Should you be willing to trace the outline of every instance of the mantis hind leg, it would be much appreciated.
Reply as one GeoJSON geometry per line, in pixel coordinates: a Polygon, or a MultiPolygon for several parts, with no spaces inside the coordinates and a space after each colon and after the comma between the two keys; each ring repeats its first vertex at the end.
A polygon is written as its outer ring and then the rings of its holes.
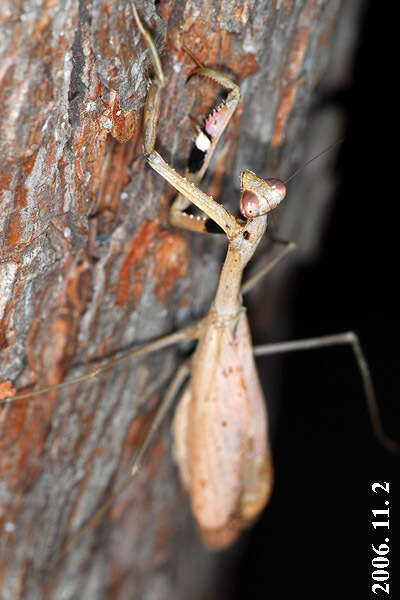
{"type": "Polygon", "coordinates": [[[115,501],[131,482],[141,468],[144,456],[154,437],[172,406],[175,399],[183,383],[190,373],[191,367],[191,358],[180,365],[167,390],[157,410],[156,414],[134,459],[129,472],[115,490],[86,523],[79,528],[64,544],[61,549],[56,555],[48,571],[49,575],[53,569],[54,569],[70,548],[81,538],[83,534],[97,525],[103,516],[115,501]]]}
{"type": "Polygon", "coordinates": [[[361,377],[368,412],[373,432],[375,436],[385,449],[392,453],[400,454],[400,444],[388,437],[384,430],[377,401],[369,366],[357,335],[353,331],[344,333],[325,336],[278,343],[259,346],[254,347],[254,356],[263,356],[289,352],[307,350],[338,345],[350,345],[353,351],[361,377]]]}

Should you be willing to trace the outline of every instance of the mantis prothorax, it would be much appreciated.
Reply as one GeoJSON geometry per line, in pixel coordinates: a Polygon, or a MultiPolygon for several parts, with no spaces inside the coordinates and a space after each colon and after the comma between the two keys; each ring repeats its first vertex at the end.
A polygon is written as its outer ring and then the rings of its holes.
{"type": "Polygon", "coordinates": [[[315,339],[270,345],[253,350],[245,310],[242,305],[242,296],[284,256],[293,249],[294,244],[288,242],[275,260],[263,268],[242,287],[242,273],[267,229],[267,214],[282,201],[286,192],[284,183],[275,179],[261,179],[249,171],[242,172],[240,208],[243,219],[237,219],[215,200],[197,187],[208,165],[217,143],[240,99],[239,87],[223,74],[203,66],[198,62],[193,74],[214,80],[228,92],[226,100],[206,119],[204,129],[198,130],[195,146],[197,157],[196,166],[187,170],[184,178],[175,172],[154,149],[162,91],[165,81],[158,53],[150,35],[143,25],[132,2],[134,16],[150,52],[155,74],[145,107],[143,152],[149,164],[179,192],[171,210],[171,223],[176,226],[205,234],[213,221],[224,231],[228,239],[228,248],[215,298],[207,315],[195,325],[160,339],[124,355],[85,375],[49,388],[18,395],[1,402],[8,403],[97,376],[120,361],[154,351],[188,339],[199,340],[192,358],[180,367],[169,388],[127,478],[116,492],[83,529],[67,542],[64,550],[105,512],[115,497],[139,470],[145,452],[184,381],[190,376],[190,381],[183,394],[174,419],[174,451],[183,484],[189,493],[193,513],[203,540],[207,546],[216,549],[223,548],[235,540],[241,531],[253,521],[266,505],[272,488],[273,472],[268,441],[266,410],[253,356],[339,344],[350,344],[354,351],[362,378],[369,411],[376,436],[388,450],[397,451],[399,446],[386,436],[381,425],[369,370],[356,335],[351,332],[315,339]],[[192,202],[204,213],[205,217],[194,217],[184,212],[192,202]]]}

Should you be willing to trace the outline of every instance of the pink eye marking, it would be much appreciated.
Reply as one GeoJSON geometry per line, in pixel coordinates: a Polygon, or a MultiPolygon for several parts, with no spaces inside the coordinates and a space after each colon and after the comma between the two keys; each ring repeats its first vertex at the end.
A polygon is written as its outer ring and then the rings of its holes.
{"type": "Polygon", "coordinates": [[[267,178],[266,181],[269,185],[274,190],[278,191],[282,196],[282,200],[285,197],[286,193],[286,187],[284,183],[279,179],[275,178],[267,178]]]}
{"type": "Polygon", "coordinates": [[[227,116],[227,110],[225,104],[221,104],[212,114],[207,117],[205,124],[205,131],[213,138],[219,134],[223,128],[226,122],[227,116]]]}
{"type": "Polygon", "coordinates": [[[240,202],[240,210],[243,216],[247,218],[251,218],[259,215],[259,200],[256,195],[256,194],[248,190],[244,190],[242,194],[240,202]]]}

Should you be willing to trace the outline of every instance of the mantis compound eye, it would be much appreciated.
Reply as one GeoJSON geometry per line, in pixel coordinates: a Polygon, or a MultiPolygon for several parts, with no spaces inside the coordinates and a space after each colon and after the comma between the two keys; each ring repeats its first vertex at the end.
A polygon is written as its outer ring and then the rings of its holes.
{"type": "Polygon", "coordinates": [[[240,203],[240,209],[243,216],[247,218],[254,218],[266,214],[273,209],[282,201],[286,194],[286,188],[284,183],[280,179],[271,178],[264,180],[258,177],[253,173],[249,171],[245,171],[241,173],[241,187],[242,193],[240,203]]]}
{"type": "Polygon", "coordinates": [[[251,218],[259,216],[260,205],[259,200],[256,194],[248,190],[242,192],[240,203],[240,210],[243,216],[247,218],[251,218]]]}
{"type": "Polygon", "coordinates": [[[279,179],[275,178],[268,178],[267,177],[266,182],[271,189],[271,193],[275,193],[283,199],[285,197],[286,193],[286,187],[284,183],[279,179]]]}

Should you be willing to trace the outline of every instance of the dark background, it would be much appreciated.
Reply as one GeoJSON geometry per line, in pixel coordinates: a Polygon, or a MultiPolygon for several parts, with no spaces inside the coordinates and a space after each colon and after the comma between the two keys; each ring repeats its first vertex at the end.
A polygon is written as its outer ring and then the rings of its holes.
{"type": "MultiPolygon", "coordinates": [[[[283,598],[289,593],[305,594],[307,598],[389,598],[385,593],[371,594],[372,542],[377,546],[389,537],[390,598],[399,598],[398,556],[400,507],[398,478],[400,459],[384,450],[374,437],[368,419],[358,371],[350,349],[340,347],[286,356],[283,365],[280,416],[273,450],[276,473],[276,483],[272,501],[258,524],[244,539],[245,553],[238,566],[229,597],[235,598],[283,598]],[[372,510],[383,508],[387,498],[390,502],[390,531],[371,528],[372,510]],[[390,495],[372,492],[371,483],[390,481],[390,495]]],[[[395,20],[377,3],[369,2],[366,6],[351,86],[332,100],[342,106],[347,116],[347,125],[336,168],[340,183],[320,258],[317,263],[299,272],[293,298],[293,339],[352,330],[358,334],[370,365],[386,433],[400,441],[399,312],[397,245],[399,223],[397,218],[398,138],[396,130],[398,95],[395,86],[396,65],[388,75],[384,68],[392,60],[395,20]]]]}

